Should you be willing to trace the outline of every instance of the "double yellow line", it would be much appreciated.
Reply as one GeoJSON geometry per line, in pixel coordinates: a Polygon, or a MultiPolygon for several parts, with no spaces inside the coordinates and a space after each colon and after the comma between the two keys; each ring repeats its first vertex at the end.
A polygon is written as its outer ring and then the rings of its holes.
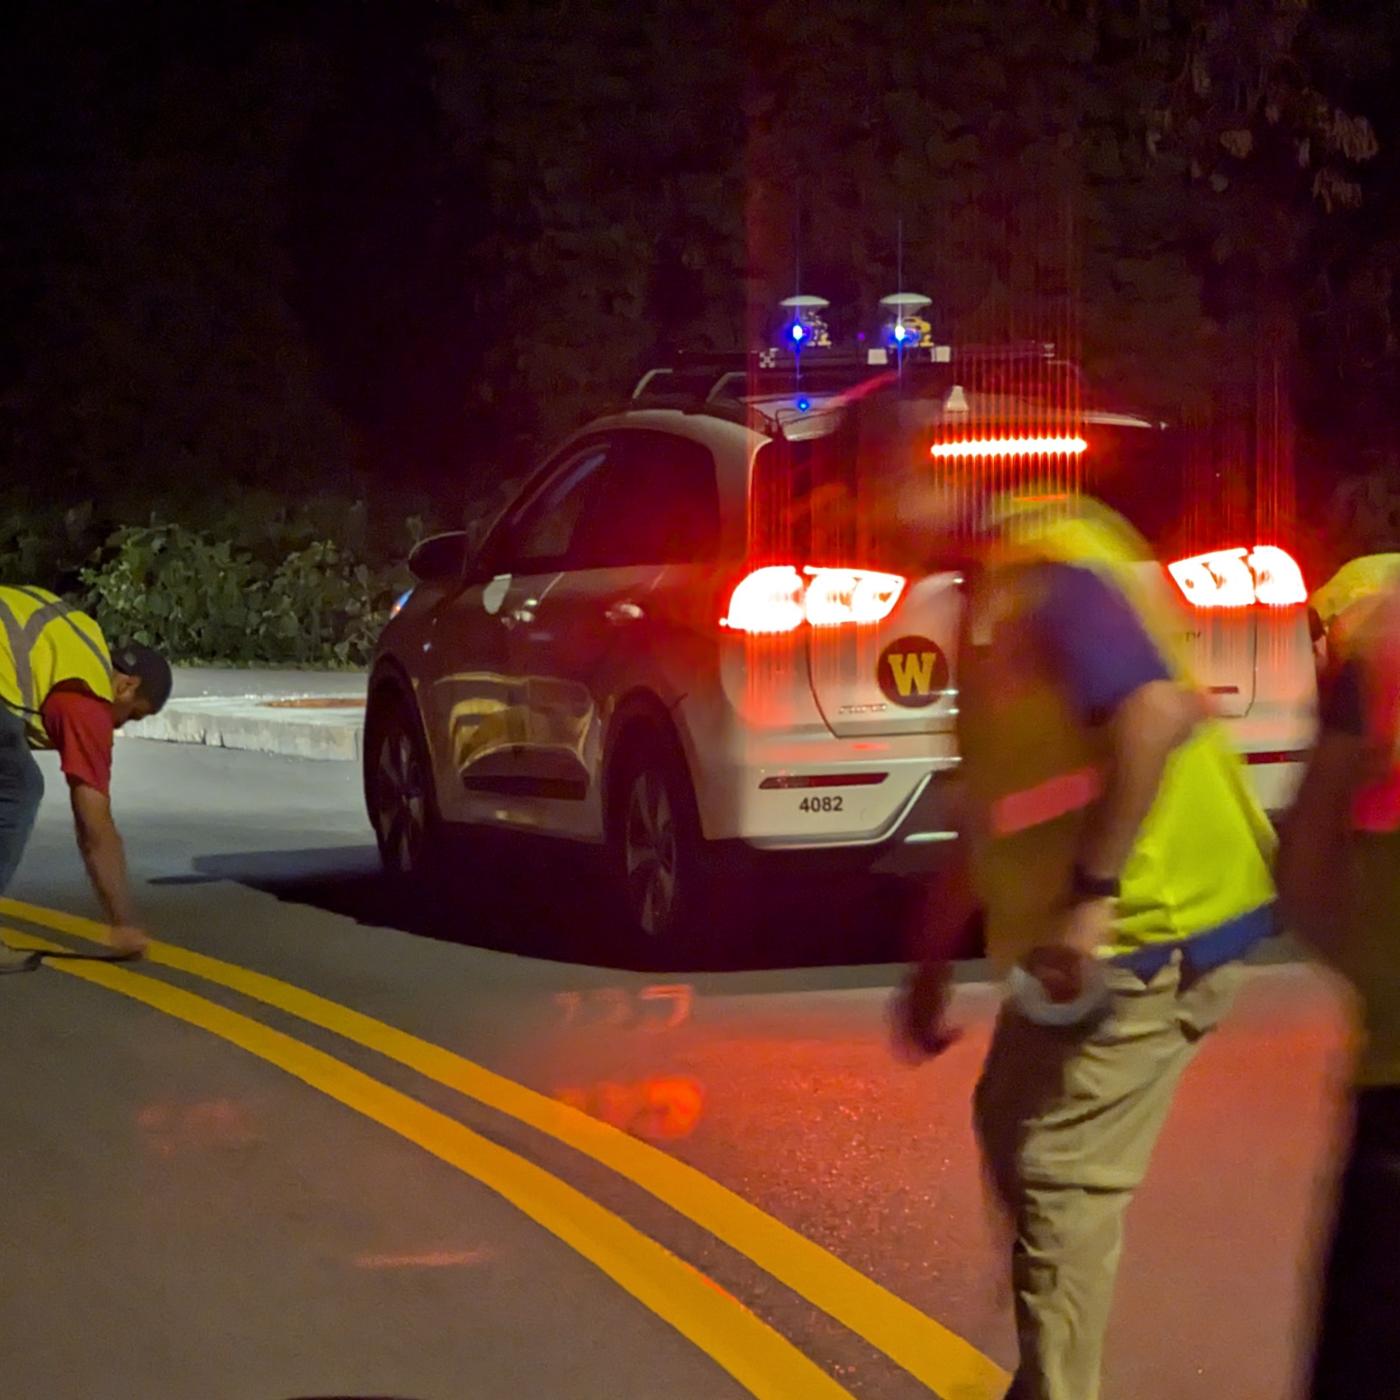
{"type": "MultiPolygon", "coordinates": [[[[944,1400],[989,1400],[1003,1393],[1008,1375],[973,1346],[860,1272],[689,1165],[625,1133],[417,1036],[284,981],[172,944],[153,942],[147,961],[214,983],[362,1046],[513,1118],[602,1163],[697,1224],[887,1355],[944,1400]]],[[[322,1051],[170,983],[100,963],[54,962],[51,967],[120,993],[221,1037],[293,1075],[420,1146],[486,1185],[574,1249],[705,1352],[755,1396],[801,1400],[848,1396],[848,1392],[786,1339],[684,1262],[613,1213],[536,1165],[322,1051]]],[[[106,927],[70,914],[0,897],[0,913],[79,939],[105,943],[106,927]]],[[[13,946],[54,949],[55,944],[8,930],[13,946]]]]}

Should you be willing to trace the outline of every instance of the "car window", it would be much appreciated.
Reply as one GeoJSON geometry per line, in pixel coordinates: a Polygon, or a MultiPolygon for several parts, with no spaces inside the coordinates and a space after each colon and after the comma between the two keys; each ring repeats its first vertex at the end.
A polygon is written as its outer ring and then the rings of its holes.
{"type": "Polygon", "coordinates": [[[714,557],[719,544],[720,510],[714,456],[701,444],[663,432],[627,430],[591,442],[561,463],[504,527],[498,550],[492,552],[497,567],[515,572],[581,569],[700,561],[714,557]]]}
{"type": "Polygon", "coordinates": [[[587,567],[698,562],[713,558],[718,549],[720,513],[715,459],[708,449],[693,440],[662,432],[634,430],[617,434],[617,450],[605,491],[596,499],[586,531],[587,567]]]}
{"type": "Polygon", "coordinates": [[[522,572],[579,566],[572,561],[580,553],[589,518],[597,512],[590,509],[606,491],[606,469],[610,460],[607,442],[592,442],[564,460],[507,525],[495,559],[496,566],[522,572]]]}

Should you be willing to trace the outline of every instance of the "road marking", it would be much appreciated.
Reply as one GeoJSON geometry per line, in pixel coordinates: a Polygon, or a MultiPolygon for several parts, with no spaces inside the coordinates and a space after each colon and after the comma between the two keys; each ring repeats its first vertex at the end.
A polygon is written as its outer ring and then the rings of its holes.
{"type": "MultiPolygon", "coordinates": [[[[753,1395],[764,1400],[852,1400],[851,1394],[787,1339],[698,1270],[566,1182],[445,1115],[320,1050],[246,1016],[162,980],[97,962],[54,962],[52,969],[119,993],[234,1044],[403,1137],[491,1189],[588,1260],[704,1352],[753,1395]]],[[[57,951],[57,944],[7,929],[12,946],[57,951]]]]}
{"type": "MultiPolygon", "coordinates": [[[[219,984],[368,1048],[544,1133],[606,1165],[709,1232],[875,1347],[945,1400],[992,1400],[1003,1395],[1010,1376],[970,1343],[833,1254],[695,1168],[611,1126],[421,1038],[284,981],[176,945],[153,941],[148,960],[219,984]]],[[[0,897],[0,912],[90,941],[106,942],[107,928],[89,919],[0,897]]]]}

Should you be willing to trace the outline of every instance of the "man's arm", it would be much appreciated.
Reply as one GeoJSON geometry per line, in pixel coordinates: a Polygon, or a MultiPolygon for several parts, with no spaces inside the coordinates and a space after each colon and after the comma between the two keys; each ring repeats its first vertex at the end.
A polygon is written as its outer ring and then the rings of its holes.
{"type": "Polygon", "coordinates": [[[1207,712],[1200,696],[1173,680],[1160,679],[1139,686],[1118,704],[1107,724],[1110,746],[1110,757],[1103,792],[1090,811],[1080,843],[1079,865],[1090,876],[1118,878],[1160,787],[1168,758],[1189,736],[1207,712]]]}
{"type": "Polygon", "coordinates": [[[892,1007],[895,1048],[912,1063],[942,1053],[958,1041],[961,1033],[949,1026],[946,1019],[952,983],[952,960],[979,905],[971,874],[971,850],[979,833],[974,827],[974,808],[966,800],[949,818],[959,834],[948,861],[925,887],[917,905],[910,938],[911,970],[892,1007]]]}
{"type": "Polygon", "coordinates": [[[1309,762],[1296,801],[1284,825],[1276,869],[1280,898],[1290,927],[1321,956],[1327,957],[1339,929],[1345,926],[1344,904],[1348,893],[1345,881],[1353,799],[1371,766],[1371,746],[1363,735],[1325,728],[1309,762]]]}
{"type": "MultiPolygon", "coordinates": [[[[1046,657],[1087,725],[1100,727],[1108,742],[1102,792],[1087,813],[1076,858],[1085,875],[1104,880],[1119,878],[1159,789],[1168,758],[1207,714],[1203,700],[1174,677],[1128,599],[1090,568],[1049,566],[1042,575],[1044,594],[1035,619],[1046,657]]],[[[1108,899],[1080,901],[1069,906],[1059,941],[1088,954],[1109,936],[1113,903],[1108,899]]]]}
{"type": "MultiPolygon", "coordinates": [[[[1205,705],[1198,695],[1175,681],[1159,679],[1141,685],[1117,705],[1107,723],[1110,751],[1102,793],[1088,813],[1077,856],[1077,867],[1092,879],[1118,880],[1160,788],[1168,758],[1205,716],[1205,705]]],[[[1058,930],[1056,942],[1091,957],[1110,938],[1114,901],[1110,898],[1072,901],[1058,930]]]]}
{"type": "Polygon", "coordinates": [[[128,882],[123,842],[112,815],[109,796],[83,783],[71,782],[70,793],[77,842],[91,882],[113,931],[112,944],[121,951],[143,951],[147,942],[145,934],[138,928],[128,882]]]}
{"type": "Polygon", "coordinates": [[[1292,928],[1319,954],[1327,957],[1337,930],[1345,925],[1347,855],[1355,794],[1373,771],[1378,758],[1367,721],[1363,664],[1355,658],[1329,674],[1320,690],[1319,740],[1310,759],[1296,800],[1283,827],[1276,871],[1281,903],[1292,928]]]}

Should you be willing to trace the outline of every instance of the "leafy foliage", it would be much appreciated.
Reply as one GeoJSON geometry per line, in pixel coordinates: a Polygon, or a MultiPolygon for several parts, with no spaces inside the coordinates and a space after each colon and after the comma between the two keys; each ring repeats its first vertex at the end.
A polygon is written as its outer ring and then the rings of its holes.
{"type": "Polygon", "coordinates": [[[157,524],[119,529],[81,577],[88,605],[107,635],[156,645],[178,662],[203,662],[348,666],[364,664],[395,597],[410,583],[403,569],[373,569],[333,542],[317,539],[272,565],[230,542],[177,525],[157,524]]]}

